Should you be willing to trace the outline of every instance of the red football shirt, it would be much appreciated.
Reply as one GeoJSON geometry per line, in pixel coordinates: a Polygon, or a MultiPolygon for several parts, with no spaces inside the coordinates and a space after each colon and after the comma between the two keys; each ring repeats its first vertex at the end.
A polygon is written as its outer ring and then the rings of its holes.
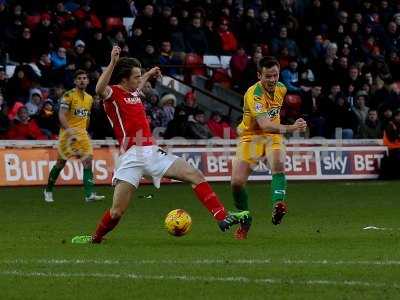
{"type": "Polygon", "coordinates": [[[120,145],[121,151],[127,151],[132,145],[142,146],[146,146],[154,144],[150,126],[147,119],[144,106],[142,103],[138,90],[133,92],[128,92],[117,85],[112,86],[109,94],[106,99],[103,100],[104,109],[113,128],[115,136],[120,145]]]}

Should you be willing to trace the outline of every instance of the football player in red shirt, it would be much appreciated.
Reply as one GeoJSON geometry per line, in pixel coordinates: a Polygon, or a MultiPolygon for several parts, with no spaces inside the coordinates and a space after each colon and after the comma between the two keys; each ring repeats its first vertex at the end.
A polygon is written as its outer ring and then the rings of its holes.
{"type": "Polygon", "coordinates": [[[108,117],[113,127],[115,135],[119,143],[121,152],[114,171],[113,184],[115,186],[112,206],[103,215],[93,235],[77,236],[72,239],[72,243],[101,243],[105,235],[115,227],[128,207],[133,194],[139,186],[139,182],[142,176],[152,177],[155,186],[159,188],[162,177],[170,178],[191,183],[196,196],[214,217],[222,231],[226,231],[233,225],[241,222],[248,218],[248,212],[244,211],[239,213],[227,212],[225,208],[205,179],[202,173],[190,165],[185,160],[174,155],[170,155],[154,144],[149,124],[146,117],[145,110],[140,98],[140,91],[148,79],[161,75],[159,67],[153,68],[142,75],[140,62],[134,58],[119,58],[121,50],[118,46],[114,46],[111,52],[111,62],[100,77],[96,86],[96,92],[103,100],[103,104],[108,117]],[[110,81],[115,84],[109,85],[110,81]]]}

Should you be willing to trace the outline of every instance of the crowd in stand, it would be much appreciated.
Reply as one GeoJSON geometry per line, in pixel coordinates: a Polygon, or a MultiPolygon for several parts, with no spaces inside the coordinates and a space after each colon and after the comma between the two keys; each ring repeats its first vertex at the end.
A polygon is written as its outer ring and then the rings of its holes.
{"type": "MultiPolygon", "coordinates": [[[[11,78],[7,78],[4,67],[0,67],[0,138],[51,139],[56,137],[58,132],[57,110],[59,101],[64,91],[73,86],[73,73],[78,69],[87,70],[91,81],[88,92],[93,94],[95,84],[103,66],[107,64],[112,45],[117,44],[122,48],[122,55],[138,57],[145,68],[155,65],[172,66],[163,68],[164,73],[172,75],[182,72],[178,65],[184,64],[187,53],[202,55],[231,55],[229,75],[230,87],[243,94],[257,79],[257,63],[265,54],[278,57],[281,67],[281,80],[288,88],[289,100],[281,113],[283,121],[289,122],[298,117],[306,118],[310,126],[309,136],[335,137],[340,127],[340,138],[381,138],[384,129],[393,125],[400,108],[400,52],[400,2],[385,0],[306,0],[302,1],[290,0],[271,1],[253,0],[244,1],[228,0],[116,0],[110,1],[80,0],[59,1],[41,0],[0,0],[0,65],[15,64],[16,68],[11,78]],[[126,29],[120,21],[122,17],[134,18],[133,25],[126,29]]],[[[150,84],[144,92],[144,102],[153,128],[164,128],[163,135],[167,138],[178,136],[193,138],[205,138],[213,136],[236,137],[230,122],[218,112],[206,113],[198,108],[193,93],[186,94],[184,103],[177,105],[175,96],[171,94],[160,95],[150,84]]],[[[95,139],[113,135],[101,106],[95,101],[89,130],[95,139]]]]}

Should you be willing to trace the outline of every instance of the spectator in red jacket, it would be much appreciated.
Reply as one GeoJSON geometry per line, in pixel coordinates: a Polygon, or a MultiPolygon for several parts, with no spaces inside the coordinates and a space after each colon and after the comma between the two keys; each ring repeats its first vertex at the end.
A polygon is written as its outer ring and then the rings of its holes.
{"type": "Polygon", "coordinates": [[[232,57],[230,61],[230,67],[232,76],[232,80],[234,89],[239,90],[239,87],[243,79],[243,75],[248,63],[248,57],[243,47],[239,47],[237,51],[232,57]]]}
{"type": "Polygon", "coordinates": [[[238,48],[237,41],[237,40],[233,32],[229,30],[228,21],[229,20],[223,19],[220,24],[219,26],[219,30],[218,30],[220,37],[221,41],[222,49],[226,54],[230,54],[237,50],[237,46],[238,48]]]}
{"type": "Polygon", "coordinates": [[[47,139],[40,129],[35,120],[30,119],[28,112],[25,105],[18,110],[17,117],[14,121],[14,123],[11,127],[10,131],[8,133],[8,139],[17,140],[42,140],[47,139]]]}
{"type": "Polygon", "coordinates": [[[213,112],[207,124],[213,136],[216,137],[224,138],[229,139],[235,139],[237,135],[230,125],[227,122],[223,121],[221,114],[219,112],[215,111],[216,112],[213,112]]]}

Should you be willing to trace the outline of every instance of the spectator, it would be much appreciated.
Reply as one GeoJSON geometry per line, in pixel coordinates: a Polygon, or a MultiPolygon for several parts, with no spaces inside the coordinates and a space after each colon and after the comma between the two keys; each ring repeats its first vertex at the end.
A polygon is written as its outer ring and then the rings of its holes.
{"type": "Polygon", "coordinates": [[[198,109],[194,112],[194,116],[193,119],[188,122],[188,130],[186,136],[186,138],[191,139],[207,139],[212,137],[212,134],[207,126],[206,121],[206,119],[204,111],[198,109]]]}
{"type": "Polygon", "coordinates": [[[142,67],[146,69],[157,65],[159,64],[159,58],[156,52],[156,51],[155,47],[151,41],[148,41],[146,44],[144,53],[142,56],[142,67]]]}
{"type": "Polygon", "coordinates": [[[43,13],[41,16],[41,21],[39,25],[34,29],[33,34],[33,38],[34,40],[37,53],[42,53],[49,52],[50,49],[54,47],[56,36],[56,34],[52,23],[51,16],[49,13],[43,13]]]}
{"type": "Polygon", "coordinates": [[[368,117],[367,118],[363,124],[361,124],[359,136],[358,137],[362,139],[381,139],[382,137],[382,128],[379,121],[378,117],[378,113],[376,110],[370,109],[368,113],[368,117]]]}
{"type": "Polygon", "coordinates": [[[16,43],[14,47],[14,51],[11,52],[11,59],[12,59],[17,62],[22,63],[27,63],[31,61],[33,53],[36,49],[34,39],[33,41],[32,36],[31,29],[27,27],[24,27],[21,35],[16,41],[16,43]]]}
{"type": "Polygon", "coordinates": [[[42,93],[40,90],[41,89],[34,88],[36,89],[32,89],[30,93],[30,98],[25,107],[26,107],[29,116],[33,116],[33,115],[37,114],[42,107],[42,102],[43,98],[42,93]]]}
{"type": "Polygon", "coordinates": [[[40,72],[40,81],[41,85],[46,86],[53,84],[52,73],[52,66],[50,57],[49,53],[45,53],[41,54],[37,63],[36,64],[37,67],[40,72]]]}
{"type": "Polygon", "coordinates": [[[74,64],[76,69],[83,69],[84,67],[84,62],[88,56],[85,51],[86,49],[86,43],[81,40],[77,40],[74,45],[75,46],[73,52],[71,52],[67,59],[68,63],[72,63],[74,64]]]}
{"type": "Polygon", "coordinates": [[[7,107],[2,94],[0,92],[0,139],[2,139],[6,138],[7,132],[9,128],[10,124],[9,117],[8,119],[7,112],[7,107]]]}
{"type": "Polygon", "coordinates": [[[141,28],[143,32],[143,35],[145,39],[150,40],[158,37],[157,35],[160,31],[159,25],[154,14],[154,9],[153,5],[149,4],[143,8],[142,14],[138,16],[135,20],[133,27],[136,28],[141,28]]]}
{"type": "Polygon", "coordinates": [[[89,41],[88,50],[91,55],[95,60],[98,65],[103,66],[107,65],[109,61],[108,60],[109,58],[105,55],[103,54],[108,53],[109,53],[111,49],[111,45],[109,43],[104,37],[103,32],[99,29],[98,29],[94,31],[92,39],[89,41]]]}
{"type": "Polygon", "coordinates": [[[184,53],[186,50],[185,39],[184,34],[179,24],[179,19],[175,16],[171,16],[169,20],[169,26],[165,29],[167,29],[167,35],[166,39],[171,40],[172,50],[173,51],[177,53],[184,53]]]}
{"type": "Polygon", "coordinates": [[[206,38],[208,46],[208,50],[206,54],[219,55],[222,53],[222,49],[221,40],[219,35],[216,31],[214,25],[214,21],[210,18],[205,21],[204,31],[206,38]]]}
{"type": "Polygon", "coordinates": [[[284,26],[280,28],[279,37],[272,39],[271,44],[271,53],[274,55],[278,55],[285,48],[287,49],[288,53],[289,56],[294,57],[298,57],[299,53],[298,47],[295,41],[289,38],[288,39],[287,27],[284,26]]]}
{"type": "Polygon", "coordinates": [[[237,136],[237,134],[227,122],[223,121],[221,114],[217,111],[214,111],[211,115],[210,119],[208,120],[207,125],[210,131],[214,137],[219,137],[225,139],[235,139],[237,136]]]}
{"type": "Polygon", "coordinates": [[[175,95],[171,94],[166,94],[161,97],[160,103],[161,111],[161,122],[160,126],[166,128],[171,121],[173,120],[175,113],[175,109],[177,101],[175,95]]]}
{"type": "MultiPolygon", "coordinates": [[[[162,42],[161,47],[161,53],[159,58],[159,62],[161,67],[167,65],[177,65],[182,64],[182,60],[178,60],[178,58],[174,53],[172,50],[171,46],[171,42],[167,40],[166,40],[162,42]]],[[[163,74],[171,76],[171,75],[175,75],[178,73],[178,69],[175,67],[166,67],[168,68],[163,68],[163,74]]]]}
{"type": "Polygon", "coordinates": [[[359,93],[358,91],[356,98],[355,105],[351,108],[356,118],[357,122],[359,126],[357,129],[357,133],[360,131],[361,127],[366,122],[368,114],[370,109],[366,106],[367,98],[366,100],[367,93],[360,91],[359,93]]]}
{"type": "Polygon", "coordinates": [[[194,114],[198,108],[197,107],[196,99],[195,95],[193,91],[189,91],[185,96],[184,98],[184,102],[179,106],[177,108],[178,111],[184,111],[188,121],[193,120],[194,114]]]}
{"type": "Polygon", "coordinates": [[[299,86],[299,78],[298,67],[298,63],[296,58],[292,57],[289,62],[289,66],[281,71],[281,79],[282,81],[286,86],[289,93],[297,93],[301,91],[301,89],[299,86]]]}
{"type": "Polygon", "coordinates": [[[23,106],[18,109],[17,116],[8,133],[8,139],[17,140],[43,140],[47,137],[42,133],[35,120],[31,119],[25,106],[23,106]]]}
{"type": "Polygon", "coordinates": [[[323,102],[327,99],[323,99],[322,88],[321,84],[315,82],[310,91],[306,92],[303,98],[302,113],[304,117],[307,121],[309,125],[310,137],[318,136],[319,137],[324,137],[327,135],[326,128],[326,116],[324,115],[322,109],[324,104],[323,102]]]}
{"type": "Polygon", "coordinates": [[[201,27],[201,19],[199,18],[193,18],[192,20],[192,24],[188,27],[185,33],[185,40],[187,51],[187,52],[192,53],[196,53],[202,55],[208,52],[208,45],[206,36],[202,28],[201,27]]]}
{"type": "Polygon", "coordinates": [[[231,54],[235,51],[237,50],[238,43],[236,38],[233,32],[229,30],[229,24],[228,20],[224,19],[222,19],[221,23],[220,23],[218,32],[220,37],[222,48],[223,53],[226,54],[231,54]]]}
{"type": "Polygon", "coordinates": [[[56,139],[59,131],[59,126],[58,115],[55,111],[54,109],[54,105],[52,100],[45,100],[43,106],[34,119],[35,119],[38,125],[41,130],[46,136],[49,139],[56,139]]]}
{"type": "Polygon", "coordinates": [[[92,105],[91,113],[90,122],[88,130],[92,139],[106,139],[113,138],[114,136],[113,130],[105,112],[102,104],[97,94],[94,98],[93,107],[92,105]]]}
{"type": "Polygon", "coordinates": [[[240,90],[242,93],[246,92],[247,88],[254,84],[258,81],[257,72],[258,68],[258,64],[262,57],[262,53],[258,52],[255,52],[252,57],[252,58],[248,63],[243,73],[243,79],[241,82],[240,86],[240,90]]]}
{"type": "Polygon", "coordinates": [[[8,80],[5,70],[6,69],[2,66],[0,66],[0,94],[5,94],[8,80]]]}
{"type": "Polygon", "coordinates": [[[247,66],[248,62],[248,57],[243,47],[239,47],[236,53],[237,54],[232,55],[230,62],[230,67],[234,89],[239,90],[241,82],[244,80],[243,74],[247,66]]]}
{"type": "Polygon", "coordinates": [[[169,139],[177,137],[181,137],[182,138],[186,136],[187,129],[188,123],[188,117],[185,110],[183,109],[176,109],[175,112],[173,120],[169,122],[163,136],[165,139],[169,139]]]}
{"type": "Polygon", "coordinates": [[[344,97],[340,96],[336,99],[336,104],[334,110],[334,119],[333,121],[334,129],[339,129],[342,135],[336,136],[337,132],[335,130],[335,134],[334,138],[339,139],[352,139],[354,135],[355,120],[351,112],[349,107],[345,101],[344,97]]]}
{"type": "Polygon", "coordinates": [[[394,114],[390,122],[386,126],[384,131],[383,142],[385,146],[387,146],[389,151],[388,156],[383,159],[381,167],[382,177],[385,179],[392,179],[400,177],[399,173],[400,163],[400,110],[397,110],[394,114]]]}
{"type": "Polygon", "coordinates": [[[67,60],[66,49],[62,47],[57,48],[57,52],[52,52],[50,57],[53,68],[53,70],[56,70],[61,69],[65,67],[67,63],[67,60]]]}

